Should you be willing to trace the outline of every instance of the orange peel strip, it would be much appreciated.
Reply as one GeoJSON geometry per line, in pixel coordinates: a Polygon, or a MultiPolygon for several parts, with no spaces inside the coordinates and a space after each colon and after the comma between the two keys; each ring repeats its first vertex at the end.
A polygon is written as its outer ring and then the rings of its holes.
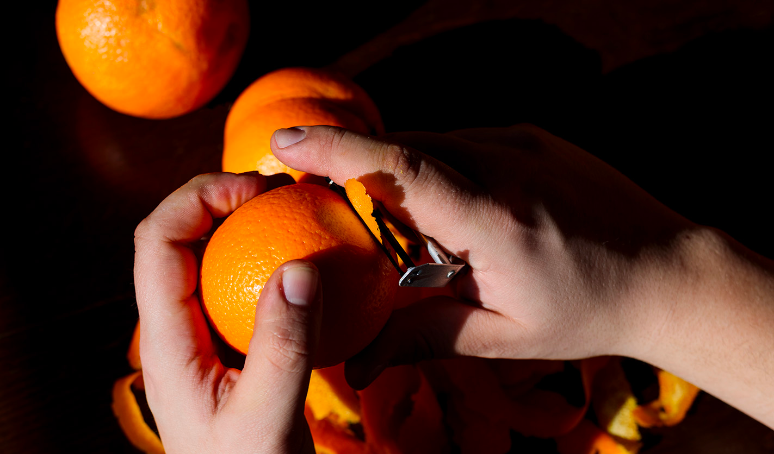
{"type": "Polygon", "coordinates": [[[592,406],[599,425],[609,433],[620,438],[632,441],[640,441],[641,437],[638,426],[633,414],[637,406],[636,398],[633,394],[629,383],[621,366],[621,358],[613,358],[600,372],[594,381],[593,390],[592,406]]]}
{"type": "Polygon", "coordinates": [[[420,373],[420,386],[418,391],[412,395],[413,406],[411,413],[406,419],[399,430],[398,437],[398,445],[404,454],[439,454],[448,452],[450,448],[443,423],[443,412],[439,404],[434,391],[425,376],[417,369],[420,373]]]}
{"type": "Polygon", "coordinates": [[[304,415],[308,423],[315,447],[316,452],[323,454],[364,454],[372,452],[369,447],[365,442],[360,440],[350,431],[341,427],[328,419],[319,420],[315,418],[309,405],[305,405],[304,415]]]}
{"type": "Polygon", "coordinates": [[[556,438],[557,450],[560,454],[631,454],[637,452],[637,448],[630,449],[619,443],[609,434],[605,432],[586,419],[584,419],[570,432],[565,435],[556,438]]]}
{"type": "Polygon", "coordinates": [[[664,370],[658,370],[657,374],[659,385],[659,398],[655,401],[637,407],[633,413],[635,419],[640,426],[647,427],[674,426],[683,420],[698,394],[700,389],[694,385],[664,370]]]}
{"type": "Polygon", "coordinates": [[[349,387],[344,376],[344,362],[336,366],[312,371],[306,402],[316,420],[329,419],[334,423],[346,428],[351,424],[360,424],[360,406],[357,394],[353,389],[349,387]]]}
{"type": "Polygon", "coordinates": [[[418,370],[413,366],[395,366],[387,369],[370,385],[359,392],[362,412],[362,423],[367,443],[378,450],[390,453],[397,453],[401,451],[397,443],[399,436],[400,428],[411,413],[413,406],[412,396],[420,389],[421,382],[418,370]]]}
{"type": "Polygon", "coordinates": [[[565,396],[557,392],[533,388],[521,395],[508,400],[510,407],[508,418],[510,428],[524,435],[545,438],[555,437],[568,433],[578,425],[586,413],[590,404],[592,391],[592,382],[599,371],[609,360],[603,356],[580,361],[577,365],[581,373],[581,378],[584,396],[584,404],[580,408],[570,404],[565,396]]]}
{"type": "Polygon", "coordinates": [[[142,368],[141,363],[139,352],[140,324],[139,320],[138,320],[131,340],[129,348],[127,352],[127,359],[131,367],[135,370],[139,370],[142,368]]]}
{"type": "Polygon", "coordinates": [[[381,238],[380,230],[373,215],[374,209],[373,201],[367,193],[363,184],[355,179],[350,179],[345,182],[344,188],[350,202],[360,217],[364,221],[371,232],[377,239],[381,238]]]}
{"type": "Polygon", "coordinates": [[[119,425],[130,442],[138,449],[148,454],[163,454],[165,452],[160,439],[151,429],[144,420],[139,406],[135,396],[131,388],[132,384],[141,376],[142,371],[137,371],[116,381],[113,387],[112,395],[113,399],[112,408],[114,413],[118,420],[119,425]]]}

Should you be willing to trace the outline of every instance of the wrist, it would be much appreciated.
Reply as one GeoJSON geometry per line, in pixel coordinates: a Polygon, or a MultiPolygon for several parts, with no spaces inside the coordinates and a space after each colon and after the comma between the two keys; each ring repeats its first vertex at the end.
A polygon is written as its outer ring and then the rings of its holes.
{"type": "Polygon", "coordinates": [[[771,354],[774,342],[774,263],[748,250],[718,229],[696,227],[681,232],[669,246],[657,252],[636,291],[641,297],[638,305],[633,305],[639,312],[633,321],[642,320],[638,327],[632,327],[634,334],[624,354],[647,362],[675,374],[756,418],[769,424],[774,416],[774,404],[769,396],[774,395],[774,383],[769,383],[774,370],[774,359],[771,354]]]}
{"type": "Polygon", "coordinates": [[[722,258],[729,253],[722,233],[714,229],[695,225],[680,232],[666,244],[654,247],[644,252],[630,297],[629,305],[632,309],[628,326],[632,334],[624,344],[627,356],[634,357],[658,366],[666,360],[679,353],[675,347],[681,343],[679,338],[690,334],[683,331],[688,327],[689,321],[701,319],[707,290],[716,284],[717,275],[724,275],[727,259],[722,258]]]}

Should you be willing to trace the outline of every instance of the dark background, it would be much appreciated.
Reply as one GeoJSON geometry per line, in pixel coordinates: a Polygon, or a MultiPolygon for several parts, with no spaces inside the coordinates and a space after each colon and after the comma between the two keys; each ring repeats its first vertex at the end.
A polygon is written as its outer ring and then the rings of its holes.
{"type": "MultiPolygon", "coordinates": [[[[264,73],[286,66],[325,66],[406,18],[423,2],[339,2],[337,6],[251,3],[251,37],[240,67],[226,88],[208,106],[180,118],[161,121],[137,119],[111,111],[92,98],[75,80],[59,50],[54,29],[55,1],[37,1],[15,6],[8,13],[15,31],[7,40],[11,122],[4,129],[0,253],[0,453],[82,452],[136,452],[124,438],[109,408],[112,382],[130,372],[124,356],[137,318],[132,279],[134,227],[167,195],[198,173],[219,171],[223,129],[229,106],[246,86],[264,73]]],[[[772,5],[766,2],[622,2],[588,1],[550,3],[545,12],[536,7],[517,17],[458,28],[403,47],[354,77],[380,107],[388,131],[423,130],[442,132],[462,128],[531,122],[575,143],[613,165],[667,205],[695,222],[721,228],[756,252],[774,259],[770,222],[774,190],[770,155],[774,150],[772,5]]],[[[674,428],[655,432],[643,452],[750,453],[774,452],[774,432],[703,393],[685,422],[674,428]]],[[[467,2],[449,1],[449,9],[467,2]]]]}

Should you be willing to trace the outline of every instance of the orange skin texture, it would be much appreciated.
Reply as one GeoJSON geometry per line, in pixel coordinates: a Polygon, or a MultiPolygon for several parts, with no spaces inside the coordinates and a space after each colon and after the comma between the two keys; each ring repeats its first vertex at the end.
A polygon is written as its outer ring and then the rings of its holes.
{"type": "Polygon", "coordinates": [[[239,62],[249,34],[249,12],[246,0],[171,0],[162,2],[125,0],[60,0],[57,8],[56,19],[57,36],[65,59],[79,82],[97,99],[114,110],[134,116],[157,119],[175,117],[195,110],[213,98],[229,80],[239,62]]]}
{"type": "Polygon", "coordinates": [[[307,174],[289,168],[274,158],[270,148],[270,140],[274,130],[296,126],[323,125],[337,126],[366,134],[382,134],[384,130],[379,112],[364,90],[343,76],[324,70],[308,68],[285,68],[270,73],[258,79],[245,90],[235,102],[226,121],[222,167],[223,171],[238,173],[257,170],[266,175],[284,172],[301,181],[307,174]]]}
{"type": "Polygon", "coordinates": [[[339,195],[325,187],[309,184],[293,184],[267,192],[246,203],[229,216],[213,235],[202,259],[201,288],[204,309],[213,326],[224,340],[235,349],[246,354],[253,330],[256,307],[261,290],[270,276],[281,264],[293,259],[305,259],[315,264],[320,271],[324,305],[319,347],[314,363],[315,367],[325,367],[337,364],[351,357],[374,339],[392,312],[397,283],[397,273],[349,206],[339,195]]]}

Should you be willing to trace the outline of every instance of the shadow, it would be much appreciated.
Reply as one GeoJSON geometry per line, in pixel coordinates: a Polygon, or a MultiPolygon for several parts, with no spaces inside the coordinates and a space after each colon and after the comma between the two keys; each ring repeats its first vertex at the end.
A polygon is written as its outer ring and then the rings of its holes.
{"type": "Polygon", "coordinates": [[[473,127],[507,126],[522,122],[530,122],[577,145],[604,160],[670,208],[698,224],[718,227],[751,249],[767,257],[774,258],[774,240],[769,233],[768,221],[771,192],[771,170],[764,162],[774,147],[770,125],[774,123],[774,85],[774,70],[769,57],[774,51],[773,27],[761,30],[737,30],[711,34],[690,42],[675,52],[644,59],[602,75],[598,56],[562,33],[558,28],[535,21],[513,19],[479,24],[444,33],[396,51],[393,56],[373,66],[355,79],[379,105],[388,131],[418,130],[440,132],[473,127]]]}
{"type": "Polygon", "coordinates": [[[509,19],[481,23],[442,33],[410,46],[398,49],[392,56],[378,63],[355,78],[381,108],[387,131],[422,131],[445,132],[462,128],[508,126],[522,122],[540,123],[558,115],[565,116],[567,107],[581,101],[590,84],[600,75],[601,63],[597,54],[583,47],[562,33],[559,29],[536,20],[509,19]]]}
{"type": "MultiPolygon", "coordinates": [[[[397,273],[385,255],[382,260],[376,260],[363,248],[353,244],[330,247],[303,257],[316,265],[320,273],[323,296],[323,316],[318,349],[315,361],[316,367],[326,367],[338,364],[361,350],[374,339],[389,317],[392,308],[391,301],[387,296],[392,292],[391,287],[396,286],[398,278],[397,273]]],[[[370,243],[372,240],[369,235],[365,240],[370,243]]]]}
{"type": "Polygon", "coordinates": [[[378,3],[347,0],[333,4],[321,2],[306,2],[301,5],[291,5],[280,2],[270,2],[251,0],[249,4],[251,18],[250,33],[244,53],[234,74],[222,91],[207,105],[211,107],[234,102],[244,89],[257,79],[267,73],[280,68],[300,66],[311,67],[322,67],[330,64],[346,53],[352,50],[354,43],[364,43],[407,17],[424,2],[420,0],[401,0],[385,5],[378,3]]]}
{"type": "Polygon", "coordinates": [[[569,136],[577,138],[577,143],[618,169],[663,203],[694,222],[719,228],[753,250],[769,258],[774,258],[774,242],[768,222],[771,210],[772,174],[767,157],[774,149],[772,130],[774,97],[774,66],[768,56],[774,53],[774,29],[770,28],[761,31],[739,30],[709,35],[688,44],[676,52],[641,60],[614,71],[600,79],[596,108],[569,136]]]}

